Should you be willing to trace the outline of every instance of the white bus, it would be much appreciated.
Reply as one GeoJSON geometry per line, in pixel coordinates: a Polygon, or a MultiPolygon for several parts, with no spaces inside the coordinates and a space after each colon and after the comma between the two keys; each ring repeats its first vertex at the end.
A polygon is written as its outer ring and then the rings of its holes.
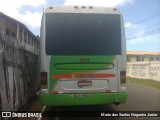
{"type": "Polygon", "coordinates": [[[79,105],[118,104],[125,103],[127,99],[126,85],[126,45],[125,40],[124,25],[122,16],[120,12],[115,8],[102,7],[90,6],[52,6],[46,8],[43,14],[42,19],[41,25],[40,46],[40,74],[41,82],[43,87],[41,90],[40,98],[43,105],[52,106],[64,106],[79,105]]]}

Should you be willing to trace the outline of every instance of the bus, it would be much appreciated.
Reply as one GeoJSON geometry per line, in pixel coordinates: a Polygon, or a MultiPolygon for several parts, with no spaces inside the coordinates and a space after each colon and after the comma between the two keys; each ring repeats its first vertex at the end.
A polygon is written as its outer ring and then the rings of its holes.
{"type": "Polygon", "coordinates": [[[125,103],[127,99],[126,80],[126,48],[124,26],[123,19],[121,14],[119,10],[115,8],[104,7],[90,6],[50,6],[45,9],[43,13],[41,22],[40,45],[40,75],[41,85],[40,100],[42,105],[49,106],[69,106],[88,105],[92,105],[115,104],[116,105],[125,103]]]}

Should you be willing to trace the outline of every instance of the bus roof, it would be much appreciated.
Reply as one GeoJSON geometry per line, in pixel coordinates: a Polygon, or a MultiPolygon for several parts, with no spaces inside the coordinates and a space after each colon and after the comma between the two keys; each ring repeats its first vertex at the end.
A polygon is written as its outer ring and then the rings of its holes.
{"type": "Polygon", "coordinates": [[[100,6],[80,6],[74,5],[76,6],[71,5],[73,6],[69,5],[66,5],[62,6],[50,6],[46,8],[45,13],[95,13],[110,14],[120,14],[119,10],[117,8],[100,6]]]}

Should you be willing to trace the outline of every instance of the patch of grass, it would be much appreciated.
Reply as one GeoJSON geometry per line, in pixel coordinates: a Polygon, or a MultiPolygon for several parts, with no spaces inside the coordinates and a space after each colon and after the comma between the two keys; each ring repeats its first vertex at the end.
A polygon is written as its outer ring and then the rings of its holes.
{"type": "Polygon", "coordinates": [[[160,82],[158,81],[153,80],[149,79],[145,79],[135,78],[127,77],[127,82],[131,82],[144,85],[147,86],[158,89],[160,90],[160,82]]]}

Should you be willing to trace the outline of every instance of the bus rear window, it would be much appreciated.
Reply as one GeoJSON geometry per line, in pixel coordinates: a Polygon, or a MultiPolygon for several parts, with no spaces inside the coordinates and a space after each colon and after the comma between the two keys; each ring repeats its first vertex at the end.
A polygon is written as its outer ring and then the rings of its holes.
{"type": "Polygon", "coordinates": [[[45,41],[46,54],[49,55],[120,55],[121,53],[121,26],[120,15],[114,14],[107,14],[79,13],[46,13],[45,22],[45,41]]]}

